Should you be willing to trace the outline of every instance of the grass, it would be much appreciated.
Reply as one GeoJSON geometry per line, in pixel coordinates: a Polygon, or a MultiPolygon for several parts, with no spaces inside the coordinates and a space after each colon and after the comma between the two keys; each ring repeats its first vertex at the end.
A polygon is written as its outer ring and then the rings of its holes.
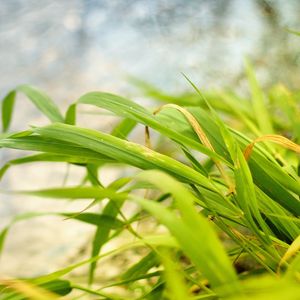
{"type": "Polygon", "coordinates": [[[21,168],[23,164],[47,161],[80,166],[86,171],[81,185],[26,191],[2,191],[47,198],[72,200],[87,199],[88,203],[86,210],[76,213],[67,212],[45,213],[34,212],[17,216],[2,230],[0,237],[0,250],[5,252],[5,241],[13,224],[29,219],[53,215],[89,224],[96,228],[90,248],[90,257],[52,273],[35,278],[0,280],[0,299],[159,299],[189,300],[194,299],[298,299],[300,274],[300,223],[299,144],[300,140],[299,93],[290,91],[282,85],[277,85],[264,92],[260,87],[251,64],[246,62],[246,71],[249,82],[249,98],[243,98],[233,91],[200,91],[191,82],[191,92],[180,95],[169,95],[143,82],[134,81],[156,104],[156,109],[148,109],[130,100],[113,94],[98,92],[87,93],[71,104],[64,115],[46,94],[31,86],[23,85],[8,93],[2,103],[2,124],[1,147],[21,150],[19,158],[5,162],[0,171],[1,178],[9,168],[21,168]],[[48,126],[26,128],[21,132],[9,132],[18,93],[23,93],[49,120],[48,126]],[[119,117],[119,122],[110,133],[80,126],[76,120],[81,108],[87,105],[101,108],[119,117]],[[104,283],[96,274],[104,258],[118,256],[130,259],[129,250],[139,249],[140,258],[104,283]],[[115,165],[121,170],[130,167],[130,175],[117,178],[107,187],[99,180],[99,172],[106,165],[115,165]],[[102,251],[105,244],[127,233],[136,238],[108,252],[102,251]],[[146,146],[132,142],[129,137],[140,127],[146,128],[146,146]],[[72,275],[72,271],[84,265],[90,267],[84,277],[79,279],[72,275]],[[133,202],[140,208],[128,217],[124,215],[126,202],[133,202]],[[151,224],[152,232],[145,232],[138,224],[151,224]],[[99,203],[106,199],[105,205],[99,210],[99,203]],[[121,287],[121,291],[110,287],[121,287]]]}

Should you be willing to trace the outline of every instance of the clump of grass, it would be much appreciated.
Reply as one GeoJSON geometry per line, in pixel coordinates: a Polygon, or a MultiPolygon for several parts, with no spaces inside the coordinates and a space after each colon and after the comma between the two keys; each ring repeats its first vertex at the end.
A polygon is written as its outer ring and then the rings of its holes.
{"type": "MultiPolygon", "coordinates": [[[[48,189],[14,192],[56,199],[88,199],[90,203],[85,210],[77,213],[63,212],[54,214],[89,224],[95,228],[90,257],[52,273],[35,278],[7,280],[0,280],[2,299],[53,299],[63,296],[75,299],[86,296],[97,299],[274,299],[298,299],[300,289],[299,218],[300,211],[299,156],[300,126],[298,94],[290,91],[281,85],[275,86],[265,93],[260,87],[251,66],[247,62],[247,71],[251,92],[249,99],[243,99],[233,91],[213,91],[201,93],[195,86],[191,93],[178,96],[167,95],[153,87],[145,84],[141,85],[145,93],[154,98],[160,108],[152,111],[128,99],[108,93],[92,92],[82,96],[63,114],[50,98],[37,89],[26,85],[20,86],[6,96],[2,103],[2,121],[3,133],[0,140],[0,147],[21,150],[21,156],[4,164],[0,171],[1,178],[10,167],[42,161],[58,162],[80,166],[87,172],[80,186],[67,186],[48,189]],[[9,132],[16,94],[21,92],[25,94],[50,121],[49,126],[33,127],[21,132],[9,132]],[[118,116],[121,120],[110,133],[82,127],[76,121],[79,106],[90,105],[102,108],[118,116]],[[103,258],[121,253],[126,254],[129,249],[144,249],[144,255],[135,263],[104,284],[94,275],[103,258]],[[128,135],[139,126],[146,127],[148,145],[151,131],[155,131],[165,143],[172,144],[178,151],[170,153],[165,151],[152,140],[151,148],[129,141],[128,135]],[[98,174],[103,166],[114,164],[121,169],[128,166],[134,167],[130,177],[117,178],[107,187],[100,180],[98,174]],[[105,254],[102,250],[104,245],[126,232],[132,234],[136,239],[105,254]],[[89,265],[89,271],[81,281],[72,277],[71,271],[84,265],[89,265]],[[124,212],[126,202],[137,203],[139,210],[126,219],[124,212]],[[153,232],[146,234],[135,225],[146,220],[153,223],[153,232]],[[98,205],[103,199],[109,199],[100,212],[90,211],[91,207],[98,205]],[[108,288],[113,286],[122,287],[126,292],[122,294],[111,293],[108,288]],[[155,231],[161,224],[168,230],[164,233],[155,231]],[[31,150],[33,155],[22,155],[22,150],[31,150]],[[199,153],[205,156],[202,160],[197,159],[199,153]],[[164,102],[170,103],[161,107],[164,102]]],[[[0,249],[5,251],[4,242],[12,225],[28,218],[41,217],[48,214],[36,212],[16,217],[0,234],[0,249]]]]}

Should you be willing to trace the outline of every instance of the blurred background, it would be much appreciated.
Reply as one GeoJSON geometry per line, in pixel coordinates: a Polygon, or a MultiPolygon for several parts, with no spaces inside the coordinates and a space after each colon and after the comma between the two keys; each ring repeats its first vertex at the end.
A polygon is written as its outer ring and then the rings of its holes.
{"type": "MultiPolygon", "coordinates": [[[[108,91],[132,97],[141,97],[140,92],[127,82],[130,76],[149,82],[168,92],[175,93],[190,89],[180,72],[185,73],[202,88],[225,87],[238,88],[242,85],[244,77],[243,59],[250,58],[263,85],[268,85],[280,81],[292,88],[299,88],[300,38],[287,32],[287,28],[300,30],[300,0],[294,0],[111,0],[0,0],[0,97],[19,84],[27,83],[37,86],[53,98],[55,102],[64,107],[87,91],[96,90],[108,91]]],[[[11,276],[39,275],[62,266],[64,261],[75,255],[80,247],[86,242],[91,229],[84,225],[48,218],[21,223],[10,232],[0,264],[0,275],[11,276]]],[[[51,165],[51,170],[45,165],[38,167],[27,166],[10,170],[1,182],[1,189],[36,188],[51,185],[61,185],[65,170],[51,165]]],[[[67,210],[71,205],[50,201],[0,195],[0,225],[2,229],[17,213],[29,211],[67,210]]],[[[24,129],[27,125],[42,122],[40,115],[29,102],[20,99],[13,124],[13,129],[24,129]]],[[[14,152],[0,151],[1,164],[15,156],[14,152]]]]}
{"type": "Polygon", "coordinates": [[[264,77],[266,82],[282,80],[294,85],[299,74],[299,38],[286,33],[285,28],[300,29],[300,2],[296,0],[186,0],[61,0],[0,0],[0,66],[2,75],[0,86],[1,94],[20,83],[28,83],[36,85],[48,91],[57,101],[72,96],[76,97],[90,89],[127,90],[126,75],[132,75],[151,82],[172,92],[187,87],[179,72],[187,73],[203,87],[233,85],[243,73],[243,60],[245,56],[251,57],[258,70],[265,69],[264,77]]]}

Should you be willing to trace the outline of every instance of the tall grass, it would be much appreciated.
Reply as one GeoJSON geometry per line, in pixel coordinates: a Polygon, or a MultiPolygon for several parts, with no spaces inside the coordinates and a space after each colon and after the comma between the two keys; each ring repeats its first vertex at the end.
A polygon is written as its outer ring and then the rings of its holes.
{"type": "MultiPolygon", "coordinates": [[[[93,299],[275,299],[298,299],[300,290],[299,218],[300,210],[299,158],[300,126],[299,94],[279,84],[265,92],[260,87],[250,63],[246,62],[250,91],[249,98],[242,98],[233,91],[212,91],[200,92],[192,83],[191,92],[176,96],[169,95],[145,83],[136,82],[146,95],[154,99],[158,109],[148,109],[130,100],[113,94],[98,92],[87,93],[70,105],[64,115],[51,99],[38,89],[25,85],[19,87],[7,94],[2,103],[2,123],[3,133],[0,140],[0,147],[21,150],[19,158],[6,162],[0,170],[1,178],[9,168],[22,168],[21,164],[45,161],[73,164],[81,167],[87,172],[80,186],[66,186],[39,190],[13,191],[17,193],[57,199],[86,199],[90,201],[86,210],[75,214],[70,212],[48,213],[87,223],[95,227],[89,258],[51,273],[36,278],[1,280],[0,299],[54,299],[58,298],[75,299],[86,297],[93,299]],[[18,93],[22,93],[51,121],[47,126],[26,128],[21,132],[9,132],[14,109],[18,107],[15,101],[18,93]],[[110,134],[97,130],[81,127],[75,120],[84,105],[94,106],[109,111],[121,119],[110,134]],[[101,266],[102,259],[115,255],[127,256],[130,249],[143,249],[140,259],[104,284],[95,273],[101,266]],[[131,175],[118,178],[107,187],[99,180],[99,172],[103,167],[112,164],[122,169],[131,166],[131,175]],[[132,234],[135,239],[109,252],[103,252],[103,246],[126,232],[132,234]],[[129,135],[141,126],[146,128],[147,146],[129,141],[129,135]],[[78,280],[72,276],[72,271],[84,265],[89,265],[89,270],[84,279],[78,280]],[[124,212],[125,202],[132,202],[139,206],[138,211],[126,218],[124,212]],[[136,225],[145,222],[151,223],[154,231],[146,233],[136,225]],[[104,199],[108,199],[101,211],[93,209],[104,199]],[[111,292],[113,287],[122,287],[123,293],[111,292]],[[161,144],[170,146],[176,151],[170,151],[161,144]],[[155,131],[157,139],[150,138],[155,131]],[[161,225],[168,230],[160,231],[161,225]]],[[[15,217],[3,230],[0,236],[0,249],[5,251],[5,240],[9,235],[10,226],[29,218],[44,217],[47,213],[34,212],[15,217]]]]}

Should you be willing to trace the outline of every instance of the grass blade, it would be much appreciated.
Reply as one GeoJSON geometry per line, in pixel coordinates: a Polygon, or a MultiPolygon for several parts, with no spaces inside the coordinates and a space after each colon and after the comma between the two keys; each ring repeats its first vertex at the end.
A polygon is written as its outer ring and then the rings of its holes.
{"type": "Polygon", "coordinates": [[[2,129],[5,133],[9,128],[11,122],[15,100],[16,92],[20,92],[26,95],[31,102],[52,122],[64,122],[64,119],[58,108],[52,100],[43,92],[38,89],[33,87],[29,85],[20,85],[14,90],[8,93],[6,97],[2,100],[2,129]]]}
{"type": "Polygon", "coordinates": [[[248,80],[251,88],[253,105],[254,115],[255,116],[260,129],[262,133],[267,134],[272,134],[273,132],[273,128],[270,116],[269,115],[266,104],[264,100],[264,95],[259,85],[254,72],[252,66],[248,60],[246,60],[245,62],[247,77],[248,75],[248,80]]]}
{"type": "Polygon", "coordinates": [[[177,217],[175,214],[160,204],[144,199],[139,198],[131,195],[130,197],[157,218],[160,222],[166,226],[177,240],[183,250],[209,281],[214,288],[220,288],[220,293],[235,293],[240,291],[236,275],[225,251],[208,221],[196,211],[193,205],[195,197],[178,182],[169,176],[157,171],[147,171],[136,177],[140,180],[152,183],[164,192],[171,193],[183,219],[177,217]]]}

